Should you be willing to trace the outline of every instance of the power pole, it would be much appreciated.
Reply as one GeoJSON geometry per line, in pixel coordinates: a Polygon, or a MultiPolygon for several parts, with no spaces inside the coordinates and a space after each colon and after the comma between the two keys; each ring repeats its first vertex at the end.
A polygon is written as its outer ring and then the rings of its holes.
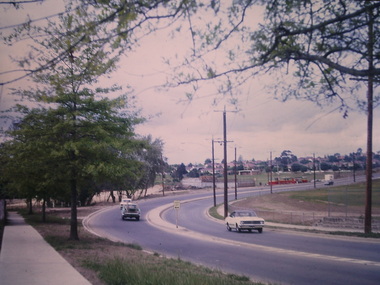
{"type": "Polygon", "coordinates": [[[273,184],[272,181],[273,177],[272,176],[273,171],[272,158],[272,150],[270,153],[270,184],[269,182],[270,186],[270,191],[271,195],[273,193],[272,190],[273,185],[271,184],[273,184]]]}
{"type": "Polygon", "coordinates": [[[234,172],[235,182],[235,200],[237,200],[237,167],[236,163],[237,157],[237,150],[235,146],[235,159],[234,170],[235,174],[234,172]]]}
{"type": "Polygon", "coordinates": [[[313,165],[314,179],[314,188],[316,188],[316,173],[315,158],[315,153],[313,153],[313,165]]]}
{"type": "Polygon", "coordinates": [[[216,184],[215,177],[215,167],[214,150],[214,139],[212,139],[212,163],[213,179],[213,195],[214,203],[214,207],[216,207],[216,191],[215,189],[216,187],[215,182],[216,184]]]}
{"type": "Polygon", "coordinates": [[[162,171],[161,176],[162,174],[162,188],[163,196],[165,196],[165,181],[164,166],[164,162],[162,154],[161,155],[162,171]]]}
{"type": "MultiPolygon", "coordinates": [[[[228,180],[227,161],[227,142],[231,142],[229,141],[227,141],[227,136],[226,117],[226,111],[224,108],[223,115],[223,133],[224,153],[224,217],[225,219],[228,215],[228,180]]],[[[235,112],[237,111],[233,111],[231,112],[235,112]]]]}
{"type": "Polygon", "coordinates": [[[353,161],[353,182],[356,182],[356,175],[355,170],[356,172],[355,167],[355,153],[352,153],[353,161]]]}
{"type": "Polygon", "coordinates": [[[224,149],[224,218],[226,218],[228,214],[228,182],[227,159],[227,139],[226,120],[226,112],[224,109],[223,114],[223,125],[224,133],[223,131],[224,149]]]}

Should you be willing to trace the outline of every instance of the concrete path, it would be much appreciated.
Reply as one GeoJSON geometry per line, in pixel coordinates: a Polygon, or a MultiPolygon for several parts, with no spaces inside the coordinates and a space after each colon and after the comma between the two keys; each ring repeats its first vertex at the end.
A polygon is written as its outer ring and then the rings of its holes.
{"type": "Polygon", "coordinates": [[[2,244],[0,255],[0,283],[3,285],[23,285],[27,284],[50,285],[65,285],[69,284],[82,285],[91,284],[56,251],[52,248],[32,226],[26,224],[23,218],[15,212],[8,212],[8,221],[4,229],[2,244]]]}

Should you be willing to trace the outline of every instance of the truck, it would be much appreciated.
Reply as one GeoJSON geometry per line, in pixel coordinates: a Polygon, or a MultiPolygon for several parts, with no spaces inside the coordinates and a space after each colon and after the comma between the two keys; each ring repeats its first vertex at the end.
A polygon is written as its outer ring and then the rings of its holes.
{"type": "Polygon", "coordinates": [[[332,174],[325,174],[325,180],[324,178],[325,182],[324,185],[333,185],[334,183],[334,175],[332,174]]]}

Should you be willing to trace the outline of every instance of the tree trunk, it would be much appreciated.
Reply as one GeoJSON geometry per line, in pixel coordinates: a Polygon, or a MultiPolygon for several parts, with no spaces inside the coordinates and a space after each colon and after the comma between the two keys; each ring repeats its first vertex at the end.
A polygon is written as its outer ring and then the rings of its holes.
{"type": "Polygon", "coordinates": [[[70,240],[79,240],[78,232],[77,213],[77,184],[75,179],[72,179],[71,182],[71,212],[70,231],[70,240]]]}
{"type": "Polygon", "coordinates": [[[28,206],[28,215],[32,215],[33,213],[32,198],[28,198],[27,202],[28,206]]]}
{"type": "Polygon", "coordinates": [[[372,149],[373,117],[373,68],[374,70],[373,61],[374,35],[373,26],[373,11],[369,8],[368,14],[369,18],[368,31],[368,39],[369,37],[368,46],[369,75],[368,80],[367,109],[367,148],[366,171],[366,193],[365,216],[365,221],[364,230],[366,234],[371,233],[372,229],[372,149]]]}
{"type": "Polygon", "coordinates": [[[45,223],[46,221],[46,200],[47,199],[43,198],[42,205],[42,222],[45,223]]]}
{"type": "Polygon", "coordinates": [[[110,192],[111,199],[112,197],[112,202],[115,203],[116,201],[116,199],[112,190],[110,192]]]}

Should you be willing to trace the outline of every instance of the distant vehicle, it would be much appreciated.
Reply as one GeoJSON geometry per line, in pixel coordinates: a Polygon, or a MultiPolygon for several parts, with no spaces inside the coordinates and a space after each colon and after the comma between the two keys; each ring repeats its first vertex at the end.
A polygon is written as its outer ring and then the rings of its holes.
{"type": "Polygon", "coordinates": [[[334,175],[330,174],[326,174],[325,177],[325,181],[324,185],[333,185],[334,183],[333,178],[334,180],[334,175]]]}
{"type": "Polygon", "coordinates": [[[122,209],[124,205],[128,205],[127,204],[132,202],[132,199],[130,198],[123,198],[120,204],[120,211],[122,209]]]}
{"type": "Polygon", "coordinates": [[[128,218],[133,218],[139,221],[141,213],[141,212],[137,204],[135,203],[129,203],[125,205],[124,204],[121,210],[121,216],[122,220],[124,220],[128,218]]]}
{"type": "Polygon", "coordinates": [[[230,231],[233,229],[240,232],[243,230],[248,230],[250,233],[253,229],[256,230],[260,233],[262,233],[265,222],[263,218],[258,217],[256,213],[254,211],[248,210],[237,210],[233,212],[229,215],[229,216],[225,218],[226,226],[227,226],[227,230],[230,231]]]}
{"type": "Polygon", "coordinates": [[[308,182],[308,180],[303,178],[291,178],[285,177],[281,179],[277,178],[273,179],[275,180],[269,182],[268,184],[271,185],[278,185],[289,184],[306,183],[308,182]]]}

